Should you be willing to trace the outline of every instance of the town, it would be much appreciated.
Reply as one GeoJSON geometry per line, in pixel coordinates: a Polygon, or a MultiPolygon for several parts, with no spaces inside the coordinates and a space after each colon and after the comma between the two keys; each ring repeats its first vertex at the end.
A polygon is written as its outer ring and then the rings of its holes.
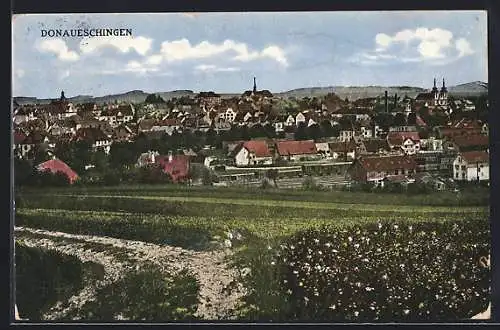
{"type": "Polygon", "coordinates": [[[462,184],[489,184],[488,103],[486,97],[456,97],[449,95],[445,80],[433,82],[433,88],[412,98],[407,95],[388,95],[387,91],[377,97],[349,100],[332,93],[319,97],[287,98],[274,96],[269,90],[259,90],[254,77],[253,88],[236,97],[224,97],[212,91],[200,92],[194,97],[182,97],[165,100],[151,93],[143,103],[71,103],[62,91],[60,97],[47,104],[19,104],[14,100],[13,141],[17,185],[86,184],[111,185],[130,182],[230,186],[234,185],[283,188],[350,189],[377,189],[456,190],[462,184]]]}

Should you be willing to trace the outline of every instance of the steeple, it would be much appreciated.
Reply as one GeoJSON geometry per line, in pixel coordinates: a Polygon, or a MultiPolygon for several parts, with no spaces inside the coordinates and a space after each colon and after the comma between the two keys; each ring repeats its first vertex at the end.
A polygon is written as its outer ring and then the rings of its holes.
{"type": "Polygon", "coordinates": [[[66,99],[64,93],[64,91],[61,91],[60,101],[65,101],[66,99]]]}
{"type": "Polygon", "coordinates": [[[252,78],[254,79],[253,92],[254,93],[256,93],[257,89],[256,84],[256,77],[252,78]]]}
{"type": "Polygon", "coordinates": [[[447,89],[445,85],[445,79],[443,78],[442,86],[441,91],[441,93],[446,93],[447,91],[447,89]]]}
{"type": "Polygon", "coordinates": [[[436,78],[434,78],[434,84],[432,89],[432,93],[434,94],[438,94],[438,90],[436,84],[436,78]]]}

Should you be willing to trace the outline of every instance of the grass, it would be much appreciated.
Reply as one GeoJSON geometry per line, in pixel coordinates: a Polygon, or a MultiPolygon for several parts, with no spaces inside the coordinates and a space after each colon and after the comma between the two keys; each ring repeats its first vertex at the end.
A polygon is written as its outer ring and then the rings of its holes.
{"type": "Polygon", "coordinates": [[[346,204],[404,205],[453,206],[489,206],[489,190],[485,188],[476,188],[463,191],[459,194],[451,192],[436,192],[428,194],[415,195],[357,192],[334,191],[318,192],[314,191],[270,189],[264,190],[258,188],[194,186],[170,185],[124,185],[109,187],[92,187],[48,188],[41,190],[37,188],[21,188],[15,193],[25,196],[29,194],[60,194],[91,195],[115,195],[144,196],[209,197],[224,199],[231,199],[235,197],[246,200],[297,201],[348,203],[346,204]]]}

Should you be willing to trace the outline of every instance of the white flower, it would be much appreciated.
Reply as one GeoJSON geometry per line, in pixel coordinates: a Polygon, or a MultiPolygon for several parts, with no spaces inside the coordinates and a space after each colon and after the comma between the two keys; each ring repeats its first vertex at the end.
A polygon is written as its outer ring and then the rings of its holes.
{"type": "Polygon", "coordinates": [[[385,280],[389,279],[387,278],[389,277],[385,274],[381,277],[385,280]]]}
{"type": "Polygon", "coordinates": [[[303,286],[303,282],[299,282],[299,286],[302,287],[303,286]]]}
{"type": "Polygon", "coordinates": [[[233,238],[233,234],[230,232],[226,233],[226,234],[228,238],[228,239],[232,240],[233,238]]]}
{"type": "Polygon", "coordinates": [[[374,288],[370,287],[366,287],[365,290],[369,292],[374,290],[374,288]]]}
{"type": "Polygon", "coordinates": [[[271,265],[275,265],[275,262],[273,261],[272,260],[271,265]]]}
{"type": "Polygon", "coordinates": [[[353,240],[351,236],[349,236],[348,239],[349,242],[353,242],[351,241],[353,240]]]}
{"type": "Polygon", "coordinates": [[[411,310],[405,309],[404,312],[405,315],[408,315],[410,311],[411,310]]]}
{"type": "Polygon", "coordinates": [[[224,242],[225,247],[230,248],[231,248],[232,244],[230,240],[228,239],[227,238],[224,242]]]}
{"type": "Polygon", "coordinates": [[[250,272],[251,271],[249,267],[246,267],[241,270],[241,275],[244,276],[248,275],[250,272]]]}
{"type": "Polygon", "coordinates": [[[291,244],[290,249],[294,250],[296,248],[292,245],[291,244]]]}
{"type": "Polygon", "coordinates": [[[356,317],[360,314],[359,313],[358,311],[355,311],[354,314],[356,317]]]}
{"type": "Polygon", "coordinates": [[[322,255],[322,251],[318,251],[318,254],[321,255],[322,255]]]}
{"type": "Polygon", "coordinates": [[[381,249],[379,248],[378,247],[376,251],[378,252],[381,252],[381,249]]]}
{"type": "Polygon", "coordinates": [[[326,245],[325,246],[329,248],[331,245],[332,244],[328,242],[324,244],[326,245]]]}
{"type": "Polygon", "coordinates": [[[329,309],[335,310],[336,309],[336,305],[334,304],[330,306],[329,309]]]}
{"type": "Polygon", "coordinates": [[[332,249],[333,254],[334,253],[338,253],[339,251],[335,249],[332,249]]]}
{"type": "Polygon", "coordinates": [[[398,229],[398,225],[395,224],[394,226],[395,227],[393,228],[397,230],[398,229]]]}
{"type": "Polygon", "coordinates": [[[412,231],[413,227],[411,225],[408,227],[409,231],[412,231]]]}
{"type": "Polygon", "coordinates": [[[359,248],[360,245],[356,243],[355,245],[354,243],[354,246],[356,249],[359,248]]]}
{"type": "Polygon", "coordinates": [[[367,258],[362,259],[363,262],[369,262],[369,259],[367,258]]]}
{"type": "Polygon", "coordinates": [[[295,274],[298,274],[298,271],[297,270],[293,270],[294,275],[295,274]]]}
{"type": "Polygon", "coordinates": [[[242,239],[242,235],[240,233],[236,233],[236,238],[237,240],[241,240],[242,239]]]}
{"type": "Polygon", "coordinates": [[[268,250],[271,250],[272,249],[270,245],[268,245],[268,250]]]}
{"type": "Polygon", "coordinates": [[[319,239],[314,239],[315,244],[316,243],[319,243],[319,239]]]}
{"type": "Polygon", "coordinates": [[[378,223],[378,228],[381,229],[382,228],[382,224],[380,223],[378,223]]]}

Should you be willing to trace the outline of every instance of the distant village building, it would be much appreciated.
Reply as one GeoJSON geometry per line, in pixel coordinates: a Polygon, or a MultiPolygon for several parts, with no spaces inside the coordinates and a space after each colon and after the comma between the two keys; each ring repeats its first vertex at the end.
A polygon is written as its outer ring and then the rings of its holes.
{"type": "Polygon", "coordinates": [[[318,158],[318,152],[316,148],[315,142],[312,140],[308,140],[304,141],[276,141],[276,149],[279,156],[286,160],[297,161],[309,159],[313,158],[318,158]]]}
{"type": "Polygon", "coordinates": [[[263,165],[271,165],[273,162],[273,156],[270,150],[266,141],[262,140],[253,140],[241,143],[233,151],[234,158],[236,166],[263,165]]]}
{"type": "Polygon", "coordinates": [[[416,169],[416,164],[413,157],[405,155],[398,155],[396,156],[377,156],[367,157],[365,156],[357,158],[353,163],[349,170],[349,173],[352,179],[358,182],[368,182],[381,183],[387,176],[396,175],[405,175],[407,176],[415,173],[416,169]]]}
{"type": "Polygon", "coordinates": [[[470,151],[459,153],[453,163],[453,178],[458,181],[484,181],[489,180],[489,154],[485,151],[470,151]]]}

